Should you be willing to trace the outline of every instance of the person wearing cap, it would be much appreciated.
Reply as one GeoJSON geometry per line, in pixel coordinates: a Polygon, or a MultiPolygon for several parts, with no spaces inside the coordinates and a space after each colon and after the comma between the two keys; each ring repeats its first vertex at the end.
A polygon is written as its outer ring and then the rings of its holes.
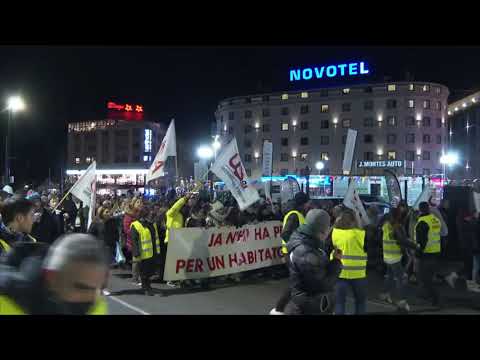
{"type": "Polygon", "coordinates": [[[14,195],[14,193],[13,188],[9,185],[5,185],[2,189],[3,194],[4,192],[5,197],[10,197],[14,195]]]}
{"type": "Polygon", "coordinates": [[[330,215],[322,209],[312,209],[308,213],[303,224],[293,233],[287,245],[288,251],[287,263],[289,268],[289,282],[290,298],[285,308],[285,315],[319,315],[331,313],[333,308],[333,297],[334,287],[342,268],[341,258],[342,254],[339,248],[335,250],[333,258],[329,260],[325,247],[325,242],[330,232],[330,215]]]}

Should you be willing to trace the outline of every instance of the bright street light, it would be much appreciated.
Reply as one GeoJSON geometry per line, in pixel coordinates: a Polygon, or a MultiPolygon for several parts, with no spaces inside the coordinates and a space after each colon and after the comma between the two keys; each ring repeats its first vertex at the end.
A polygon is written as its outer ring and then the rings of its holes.
{"type": "Polygon", "coordinates": [[[458,164],[458,154],[454,153],[449,153],[441,156],[440,161],[440,163],[446,165],[451,166],[456,164],[457,162],[458,164]]]}
{"type": "Polygon", "coordinates": [[[202,158],[203,159],[209,159],[213,157],[214,156],[214,152],[211,147],[207,146],[200,146],[202,147],[198,148],[197,153],[198,157],[202,158]]]}
{"type": "Polygon", "coordinates": [[[221,144],[218,140],[216,136],[215,139],[212,144],[213,149],[216,150],[220,149],[221,145],[221,144]]]}
{"type": "Polygon", "coordinates": [[[324,167],[324,163],[320,161],[316,163],[315,166],[317,170],[321,171],[324,167]]]}
{"type": "Polygon", "coordinates": [[[25,104],[21,97],[17,96],[11,96],[7,101],[7,109],[13,112],[21,111],[25,109],[25,104]]]}

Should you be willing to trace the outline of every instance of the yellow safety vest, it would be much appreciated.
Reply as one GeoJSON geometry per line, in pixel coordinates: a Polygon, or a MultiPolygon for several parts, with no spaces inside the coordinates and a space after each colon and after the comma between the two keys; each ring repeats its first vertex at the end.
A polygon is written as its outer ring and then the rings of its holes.
{"type": "MultiPolygon", "coordinates": [[[[130,225],[135,228],[138,233],[140,237],[140,257],[134,257],[135,262],[136,261],[149,259],[149,258],[153,257],[153,246],[151,234],[149,228],[145,227],[137,220],[130,225]]],[[[157,225],[153,224],[155,231],[155,242],[156,250],[157,254],[160,254],[160,243],[157,225]]]]}
{"type": "Polygon", "coordinates": [[[428,240],[423,253],[441,253],[441,234],[440,236],[441,228],[441,223],[439,219],[435,216],[431,214],[419,217],[415,226],[414,237],[416,243],[416,230],[419,223],[423,221],[429,226],[428,236],[428,240]]]}
{"type": "MultiPolygon", "coordinates": [[[[29,315],[25,310],[9,297],[4,295],[0,295],[0,315],[29,315]]],[[[103,297],[99,297],[96,301],[92,307],[87,313],[86,315],[108,315],[108,305],[106,301],[103,297]]]]}
{"type": "MultiPolygon", "coordinates": [[[[300,226],[301,225],[305,224],[305,218],[302,213],[296,210],[292,210],[285,215],[283,222],[283,227],[284,229],[290,215],[295,214],[297,215],[299,222],[300,226]]],[[[286,243],[282,238],[282,252],[283,254],[287,254],[288,252],[286,245],[286,243]]]]}
{"type": "Polygon", "coordinates": [[[401,259],[402,255],[401,248],[396,241],[393,236],[393,228],[387,220],[382,227],[383,237],[383,252],[384,262],[387,264],[393,264],[398,263],[401,259]]]}
{"type": "Polygon", "coordinates": [[[10,251],[11,247],[7,242],[1,239],[0,240],[0,247],[3,248],[3,252],[5,253],[9,251],[10,251]]]}
{"type": "MultiPolygon", "coordinates": [[[[357,279],[366,277],[367,255],[364,250],[365,230],[359,229],[342,229],[334,228],[332,234],[332,242],[334,246],[342,251],[342,263],[343,267],[339,277],[343,279],[357,279]]],[[[330,257],[333,258],[333,251],[330,257]]]]}
{"type": "Polygon", "coordinates": [[[166,216],[166,230],[165,243],[168,243],[169,239],[170,229],[183,228],[184,226],[184,218],[181,212],[182,207],[187,203],[186,197],[182,197],[174,203],[171,208],[167,211],[166,216]]]}

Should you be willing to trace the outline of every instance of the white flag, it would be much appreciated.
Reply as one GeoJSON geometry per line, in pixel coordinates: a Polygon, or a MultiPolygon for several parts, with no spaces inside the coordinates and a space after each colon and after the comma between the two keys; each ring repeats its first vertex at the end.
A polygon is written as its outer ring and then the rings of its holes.
{"type": "Polygon", "coordinates": [[[428,202],[431,196],[431,191],[429,187],[430,186],[425,186],[425,187],[415,202],[413,206],[413,207],[415,210],[419,210],[419,204],[422,202],[428,202]]]}
{"type": "Polygon", "coordinates": [[[356,216],[359,223],[362,227],[370,224],[370,221],[362,202],[359,197],[358,193],[356,189],[355,181],[352,179],[347,190],[343,203],[347,207],[355,211],[356,216]]]}
{"type": "Polygon", "coordinates": [[[84,174],[80,177],[70,190],[71,194],[73,195],[83,202],[84,206],[90,206],[92,195],[92,188],[95,184],[96,180],[96,161],[94,161],[87,169],[84,174]]]}
{"type": "Polygon", "coordinates": [[[260,199],[258,192],[254,187],[248,184],[248,179],[238,151],[237,143],[234,137],[232,141],[222,149],[215,162],[211,167],[211,171],[217,175],[225,184],[228,190],[230,190],[232,194],[238,203],[239,207],[242,211],[260,199]]]}
{"type": "Polygon", "coordinates": [[[176,142],[175,127],[174,120],[172,119],[165,136],[162,142],[158,152],[146,176],[146,181],[148,182],[159,177],[164,176],[164,168],[166,161],[169,156],[176,156],[176,142]]]}
{"type": "Polygon", "coordinates": [[[345,147],[344,159],[342,169],[343,167],[343,173],[347,175],[349,175],[351,171],[352,164],[355,146],[357,134],[357,130],[348,129],[346,142],[345,147]]]}
{"type": "Polygon", "coordinates": [[[95,215],[96,205],[96,176],[95,174],[95,179],[92,183],[91,191],[91,195],[89,209],[88,219],[87,226],[87,230],[89,229],[95,215]]]}

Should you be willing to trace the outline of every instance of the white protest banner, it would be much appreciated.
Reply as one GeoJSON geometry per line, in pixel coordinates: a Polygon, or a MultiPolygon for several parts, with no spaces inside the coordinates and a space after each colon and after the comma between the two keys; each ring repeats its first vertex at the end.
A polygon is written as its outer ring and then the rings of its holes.
{"type": "Polygon", "coordinates": [[[422,202],[428,202],[431,196],[431,190],[429,186],[425,186],[425,187],[415,202],[413,206],[413,207],[415,210],[419,210],[419,204],[422,202]]]}
{"type": "Polygon", "coordinates": [[[352,179],[347,190],[343,203],[345,206],[353,210],[354,210],[360,225],[363,226],[370,224],[370,221],[362,202],[359,197],[358,192],[356,189],[355,181],[352,179]]]}
{"type": "Polygon", "coordinates": [[[171,229],[166,261],[164,279],[170,281],[189,279],[196,279],[220,276],[271,266],[284,263],[284,259],[281,250],[281,238],[282,224],[278,221],[270,221],[251,225],[247,225],[240,228],[230,227],[194,228],[171,229]]]}
{"type": "Polygon", "coordinates": [[[347,138],[346,142],[345,147],[344,159],[342,168],[345,175],[349,175],[351,171],[352,164],[355,145],[357,135],[357,131],[356,130],[348,129],[347,138]]]}
{"type": "Polygon", "coordinates": [[[93,185],[96,181],[96,161],[94,161],[87,169],[84,174],[80,177],[70,190],[71,193],[81,201],[83,202],[84,206],[90,206],[92,195],[92,189],[93,185]]]}
{"type": "Polygon", "coordinates": [[[271,141],[265,140],[263,146],[263,156],[262,171],[262,175],[268,177],[272,175],[272,163],[273,149],[273,145],[271,141]]]}
{"type": "Polygon", "coordinates": [[[175,124],[173,119],[172,119],[165,136],[161,144],[158,152],[147,173],[146,178],[147,183],[150,181],[162,176],[164,176],[164,167],[168,157],[171,156],[176,157],[176,145],[175,124]]]}
{"type": "Polygon", "coordinates": [[[254,187],[248,184],[248,179],[238,151],[237,143],[235,137],[233,140],[222,149],[215,162],[212,166],[210,170],[214,173],[224,182],[227,189],[231,191],[232,194],[238,203],[240,210],[242,211],[260,199],[258,192],[254,187]]]}

